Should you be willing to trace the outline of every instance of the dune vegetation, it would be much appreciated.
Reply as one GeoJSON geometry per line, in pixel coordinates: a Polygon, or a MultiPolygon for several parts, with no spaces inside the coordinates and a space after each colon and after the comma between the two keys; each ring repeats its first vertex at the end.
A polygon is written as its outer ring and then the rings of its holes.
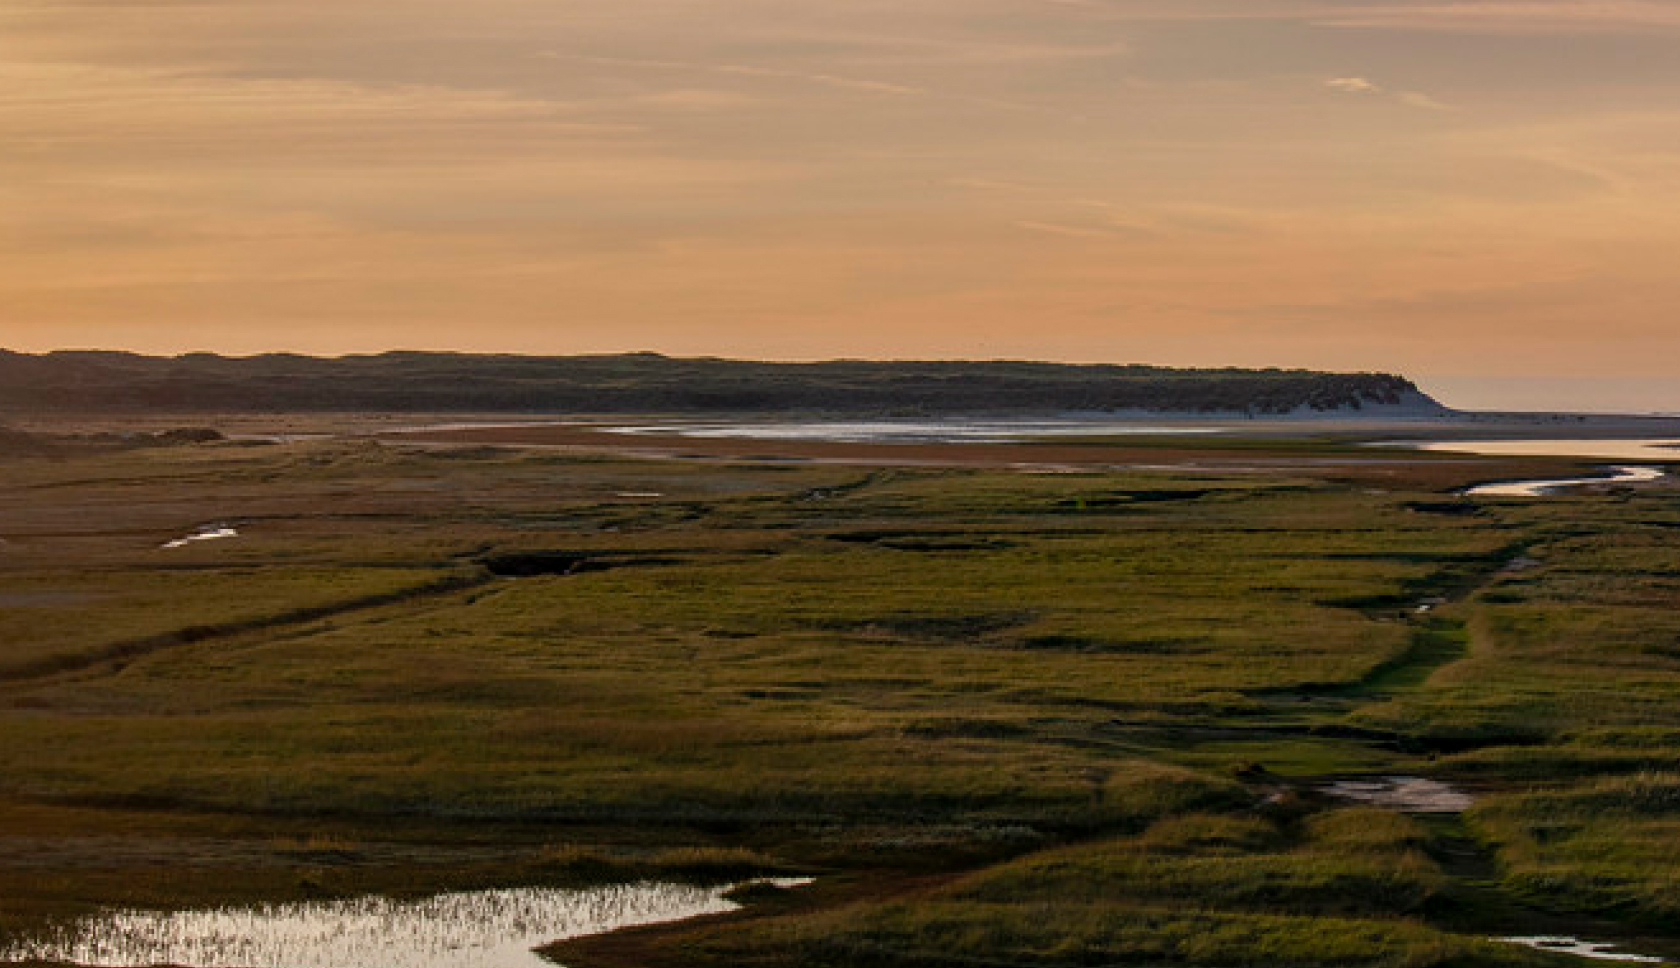
{"type": "Polygon", "coordinates": [[[1403,404],[1430,411],[1441,409],[1404,377],[1388,374],[1266,369],[1185,369],[1138,365],[1078,365],[1024,361],[897,361],[841,360],[807,363],[669,357],[651,352],[557,357],[415,352],[327,358],[282,354],[226,358],[205,352],[162,358],[113,351],[64,351],[35,355],[0,351],[0,408],[74,413],[152,411],[299,411],[692,413],[813,411],[853,414],[1128,410],[1270,414],[1346,411],[1403,404]]]}

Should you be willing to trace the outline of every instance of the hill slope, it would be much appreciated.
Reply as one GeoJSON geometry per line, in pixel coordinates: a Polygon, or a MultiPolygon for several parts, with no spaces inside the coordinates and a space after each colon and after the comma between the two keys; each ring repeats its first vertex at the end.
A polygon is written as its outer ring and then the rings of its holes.
{"type": "Polygon", "coordinates": [[[169,358],[100,351],[72,351],[30,355],[0,351],[0,409],[19,411],[146,411],[361,410],[433,412],[743,412],[800,410],[856,413],[1143,410],[1161,412],[1283,414],[1292,413],[1439,408],[1404,377],[1374,373],[1343,374],[1296,370],[1194,369],[1001,361],[767,363],[709,358],[680,359],[651,354],[551,357],[404,352],[328,359],[282,354],[237,358],[198,354],[169,358]]]}

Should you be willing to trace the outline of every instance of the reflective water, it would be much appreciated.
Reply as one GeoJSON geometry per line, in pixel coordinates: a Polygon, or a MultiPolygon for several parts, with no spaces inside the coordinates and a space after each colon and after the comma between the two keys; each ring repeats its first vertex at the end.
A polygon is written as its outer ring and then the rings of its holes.
{"type": "Polygon", "coordinates": [[[117,911],[82,919],[50,937],[0,950],[0,963],[41,961],[93,966],[182,966],[186,968],[554,968],[531,949],[555,941],[622,928],[733,910],[738,906],[723,897],[730,887],[702,888],[653,882],[575,890],[527,889],[455,893],[408,901],[377,897],[328,902],[179,912],[117,911]]]}
{"type": "Polygon", "coordinates": [[[227,439],[232,442],[255,443],[286,444],[327,440],[333,439],[334,435],[327,433],[277,433],[273,434],[227,434],[227,439]]]}
{"type": "Polygon", "coordinates": [[[1592,477],[1504,482],[1492,483],[1469,488],[1464,493],[1471,496],[1492,497],[1542,497],[1570,487],[1616,483],[1637,483],[1653,481],[1665,477],[1665,472],[1657,468],[1624,466],[1608,468],[1604,475],[1592,477]]]}
{"type": "Polygon", "coordinates": [[[204,525],[187,536],[164,543],[160,547],[164,549],[171,549],[183,547],[193,543],[207,541],[228,539],[238,537],[239,533],[235,528],[222,525],[204,525]]]}
{"type": "Polygon", "coordinates": [[[1028,421],[1009,420],[891,421],[852,422],[834,421],[748,423],[682,423],[659,425],[606,427],[607,432],[636,435],[672,435],[702,438],[735,438],[761,440],[802,440],[859,443],[916,443],[1005,442],[1038,437],[1205,434],[1226,432],[1225,427],[1147,425],[1117,421],[1067,419],[1028,421]]]}
{"type": "Polygon", "coordinates": [[[1550,456],[1596,458],[1623,460],[1680,461],[1680,441],[1669,439],[1535,439],[1531,440],[1467,440],[1434,442],[1417,445],[1419,450],[1474,454],[1488,456],[1550,456]]]}
{"type": "Polygon", "coordinates": [[[1323,787],[1323,792],[1331,796],[1412,813],[1459,813],[1470,808],[1474,802],[1471,796],[1445,783],[1420,777],[1400,776],[1340,780],[1323,787]]]}
{"type": "Polygon", "coordinates": [[[1644,963],[1667,963],[1662,958],[1615,951],[1616,945],[1612,943],[1587,941],[1567,936],[1535,936],[1531,937],[1509,937],[1493,939],[1502,942],[1522,945],[1540,950],[1558,952],[1596,960],[1644,963]]]}

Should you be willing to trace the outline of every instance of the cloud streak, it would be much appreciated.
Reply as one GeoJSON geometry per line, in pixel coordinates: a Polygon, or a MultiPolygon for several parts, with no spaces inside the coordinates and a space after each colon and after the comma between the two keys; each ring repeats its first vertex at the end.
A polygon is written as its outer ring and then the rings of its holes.
{"type": "Polygon", "coordinates": [[[1375,94],[1382,93],[1382,88],[1364,77],[1338,77],[1324,81],[1326,87],[1345,93],[1354,94],[1375,94]]]}
{"type": "Polygon", "coordinates": [[[1320,7],[1318,11],[1307,15],[1312,21],[1325,25],[1350,28],[1531,34],[1547,33],[1671,31],[1680,30],[1680,6],[1654,0],[1465,0],[1455,3],[1382,4],[1356,7],[1320,7]]]}
{"type": "Polygon", "coordinates": [[[1433,111],[1445,111],[1452,110],[1451,106],[1423,92],[1408,90],[1392,91],[1364,77],[1351,76],[1331,78],[1324,81],[1324,86],[1334,91],[1350,95],[1380,97],[1394,101],[1409,107],[1433,111]]]}

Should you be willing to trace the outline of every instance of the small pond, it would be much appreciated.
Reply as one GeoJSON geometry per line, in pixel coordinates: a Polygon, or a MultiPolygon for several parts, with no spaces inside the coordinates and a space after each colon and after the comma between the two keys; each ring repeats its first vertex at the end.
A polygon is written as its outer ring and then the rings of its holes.
{"type": "Polygon", "coordinates": [[[1460,813],[1470,808],[1475,801],[1472,796],[1446,783],[1425,778],[1408,776],[1381,777],[1338,780],[1323,787],[1322,792],[1333,797],[1411,813],[1460,813]]]}
{"type": "Polygon", "coordinates": [[[230,526],[220,524],[202,525],[186,536],[163,543],[160,547],[164,549],[176,549],[200,542],[231,539],[239,536],[238,530],[230,526]]]}
{"type": "Polygon", "coordinates": [[[1529,936],[1525,937],[1509,937],[1494,939],[1503,942],[1521,945],[1539,950],[1563,953],[1594,960],[1657,964],[1666,963],[1663,958],[1617,951],[1618,946],[1612,943],[1587,941],[1578,938],[1563,936],[1529,936]]]}

